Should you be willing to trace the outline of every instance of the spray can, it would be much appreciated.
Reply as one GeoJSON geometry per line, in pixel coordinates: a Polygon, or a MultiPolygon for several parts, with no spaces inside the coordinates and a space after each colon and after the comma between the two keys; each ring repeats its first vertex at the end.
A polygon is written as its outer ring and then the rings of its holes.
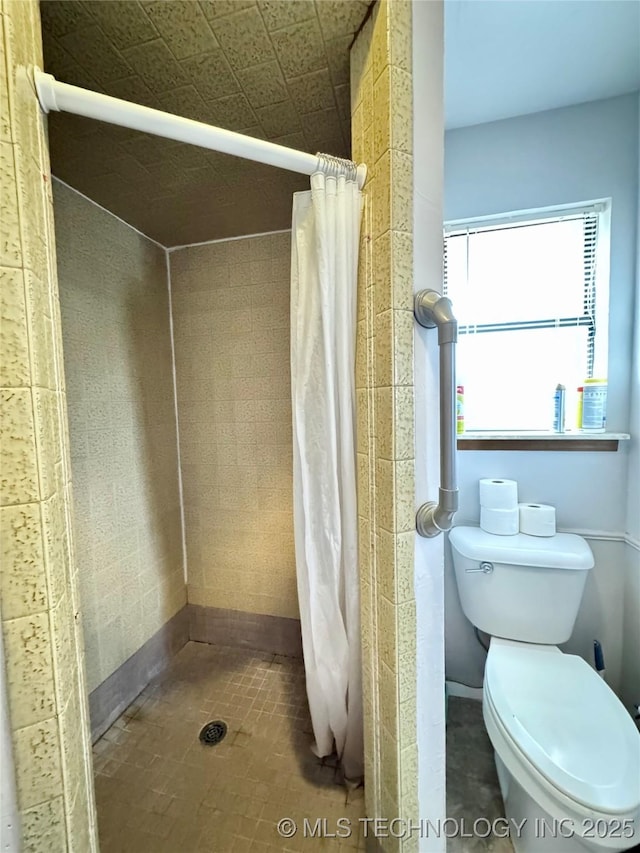
{"type": "Polygon", "coordinates": [[[565,426],[565,401],[566,389],[564,385],[558,383],[554,395],[554,406],[553,431],[560,433],[564,432],[565,426]]]}
{"type": "Polygon", "coordinates": [[[607,387],[607,379],[585,379],[583,395],[582,430],[589,431],[604,432],[606,425],[607,387]]]}
{"type": "Polygon", "coordinates": [[[456,431],[457,435],[463,434],[465,430],[464,421],[464,385],[457,385],[456,390],[456,431]]]}

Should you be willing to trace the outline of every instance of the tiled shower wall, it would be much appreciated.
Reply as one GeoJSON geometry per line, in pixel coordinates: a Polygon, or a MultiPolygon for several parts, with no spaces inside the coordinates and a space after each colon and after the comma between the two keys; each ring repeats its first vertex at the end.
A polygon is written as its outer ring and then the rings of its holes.
{"type": "MultiPolygon", "coordinates": [[[[369,177],[365,189],[365,218],[362,233],[358,296],[357,365],[356,381],[358,409],[358,497],[361,573],[367,815],[418,820],[418,765],[416,719],[416,610],[414,584],[414,437],[412,267],[413,260],[412,131],[412,12],[410,0],[381,0],[351,51],[353,158],[369,165],[369,177]]],[[[418,837],[405,838],[379,838],[384,851],[418,850],[418,837]]]]}
{"type": "Polygon", "coordinates": [[[92,691],[148,640],[186,603],[183,563],[169,306],[165,250],[60,182],[54,180],[55,222],[74,497],[76,547],[82,605],[88,689],[92,691]]]}
{"type": "Polygon", "coordinates": [[[5,646],[10,713],[24,853],[63,851],[86,853],[97,850],[93,788],[76,571],[72,542],[70,475],[49,163],[44,126],[26,67],[35,64],[43,67],[38,4],[29,0],[2,0],[0,23],[0,197],[3,203],[0,224],[0,395],[1,401],[0,530],[1,540],[0,593],[2,628],[5,646]]]}
{"type": "MultiPolygon", "coordinates": [[[[218,0],[214,2],[106,2],[68,3],[66,15],[57,2],[42,2],[48,71],[71,85],[86,86],[106,94],[302,150],[348,156],[349,139],[349,76],[347,48],[364,16],[370,0],[322,0],[318,3],[244,0],[218,0]]],[[[133,137],[110,125],[87,122],[55,113],[50,118],[52,152],[58,175],[166,246],[219,238],[291,227],[291,192],[309,188],[305,176],[157,137],[133,137]]]]}
{"type": "Polygon", "coordinates": [[[292,448],[289,350],[290,232],[211,243],[170,252],[170,261],[180,437],[190,603],[246,612],[298,618],[292,511],[292,448]]]}

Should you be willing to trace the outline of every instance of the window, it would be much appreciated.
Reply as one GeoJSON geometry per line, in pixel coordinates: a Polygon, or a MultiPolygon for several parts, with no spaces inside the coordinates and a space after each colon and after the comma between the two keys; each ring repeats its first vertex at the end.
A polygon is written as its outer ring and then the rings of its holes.
{"type": "Polygon", "coordinates": [[[465,430],[551,430],[554,392],[558,383],[566,386],[567,430],[574,427],[578,388],[587,377],[607,375],[608,254],[608,204],[599,203],[577,208],[547,210],[483,220],[450,223],[445,226],[444,294],[451,297],[459,324],[457,380],[465,389],[465,430]]]}

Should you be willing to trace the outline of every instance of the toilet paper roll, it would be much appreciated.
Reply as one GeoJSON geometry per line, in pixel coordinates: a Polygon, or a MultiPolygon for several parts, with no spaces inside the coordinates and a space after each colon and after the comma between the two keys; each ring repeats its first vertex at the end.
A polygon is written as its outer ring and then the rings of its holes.
{"type": "Polygon", "coordinates": [[[519,524],[520,532],[533,536],[546,537],[554,536],[556,532],[556,512],[555,507],[548,505],[529,503],[519,503],[519,524]]]}
{"type": "Polygon", "coordinates": [[[482,506],[480,512],[480,527],[486,532],[499,535],[514,535],[518,533],[519,529],[519,514],[518,507],[511,509],[497,509],[489,508],[482,506]]]}
{"type": "Polygon", "coordinates": [[[518,487],[516,481],[507,479],[480,479],[479,483],[480,499],[480,506],[492,509],[517,509],[518,503],[518,487]]]}

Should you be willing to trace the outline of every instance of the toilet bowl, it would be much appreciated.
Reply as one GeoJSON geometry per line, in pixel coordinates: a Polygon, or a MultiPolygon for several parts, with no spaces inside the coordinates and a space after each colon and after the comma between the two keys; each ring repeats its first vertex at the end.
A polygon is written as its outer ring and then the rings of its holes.
{"type": "Polygon", "coordinates": [[[462,608],[472,624],[491,635],[483,689],[483,718],[494,749],[501,791],[516,853],[589,853],[623,851],[640,844],[640,734],[626,709],[599,675],[580,657],[562,653],[557,646],[571,636],[593,556],[587,543],[579,535],[559,534],[541,541],[525,535],[496,536],[473,527],[457,527],[449,535],[462,608]]]}
{"type": "Polygon", "coordinates": [[[487,660],[483,696],[483,719],[494,749],[505,813],[512,827],[512,842],[517,853],[548,851],[555,853],[584,853],[588,851],[623,851],[640,843],[640,737],[630,716],[610,688],[582,658],[562,653],[556,646],[542,646],[492,638],[487,660]]]}

